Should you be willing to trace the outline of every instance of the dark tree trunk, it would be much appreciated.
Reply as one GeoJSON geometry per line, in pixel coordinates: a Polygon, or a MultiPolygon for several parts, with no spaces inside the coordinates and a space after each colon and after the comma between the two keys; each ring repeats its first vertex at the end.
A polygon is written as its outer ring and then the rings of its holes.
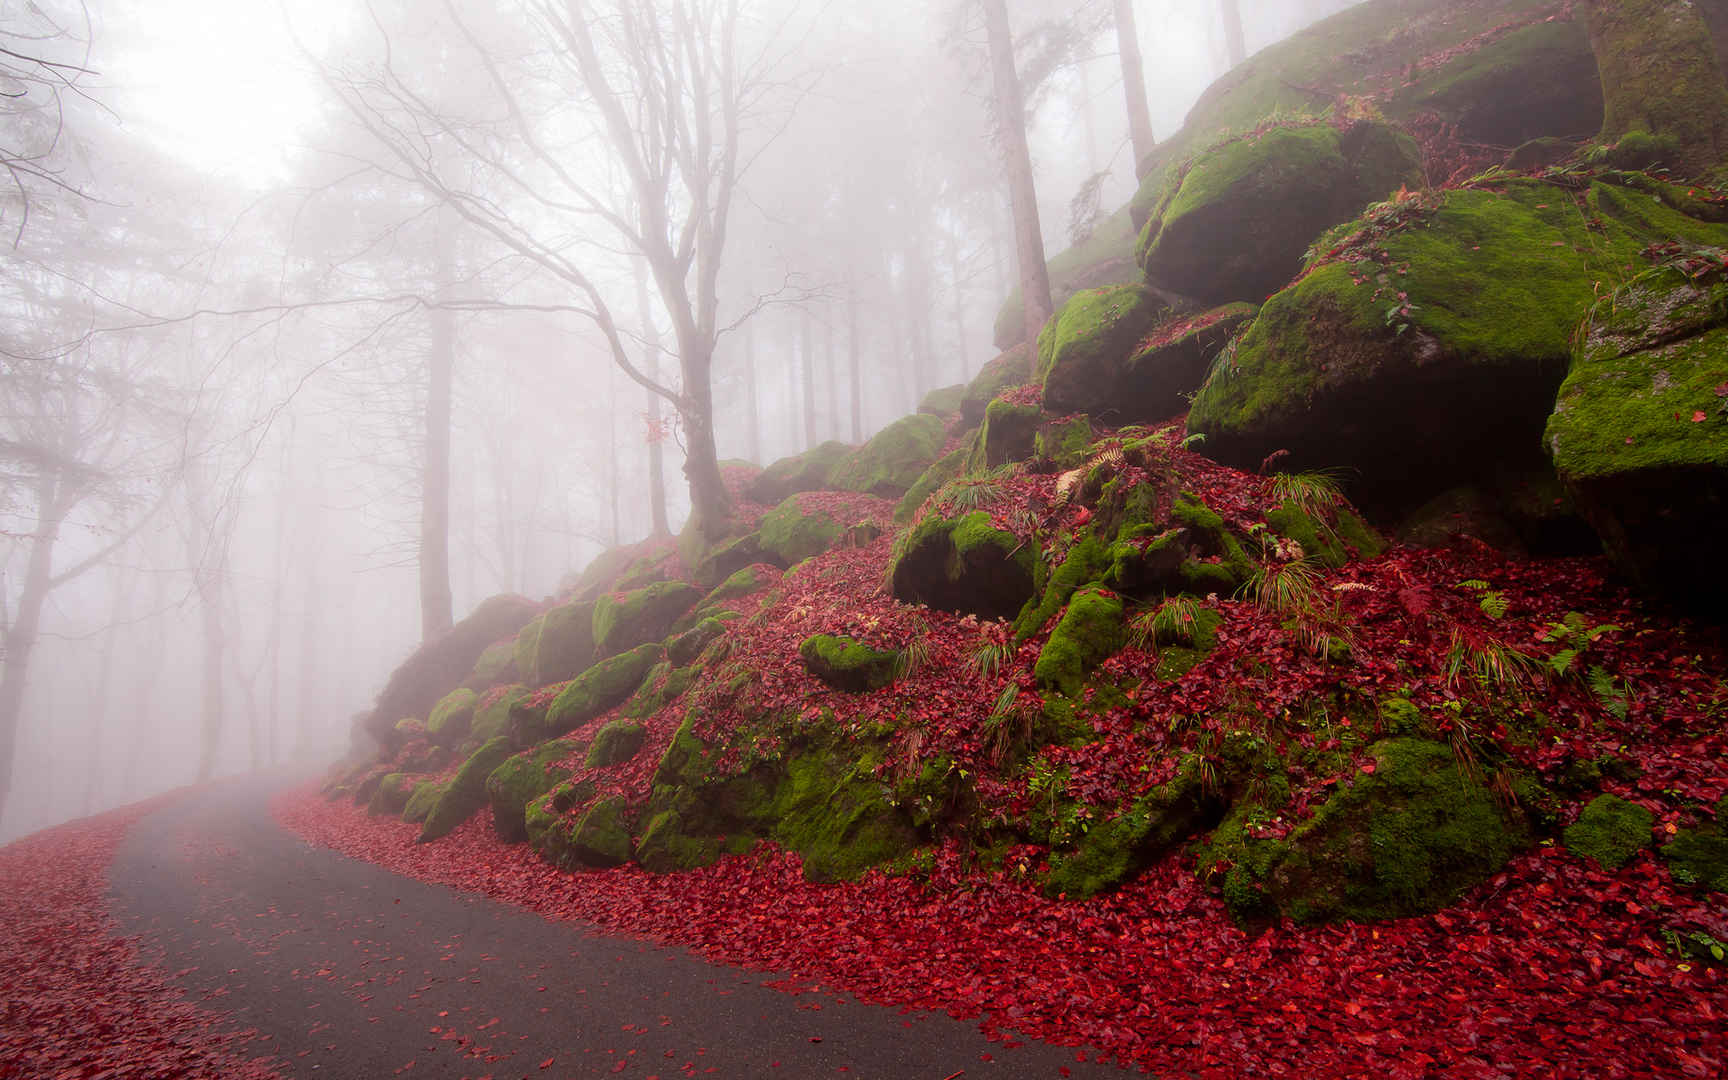
{"type": "Polygon", "coordinates": [[[848,354],[850,424],[850,442],[862,443],[863,433],[862,390],[859,312],[856,275],[849,266],[847,288],[848,354]]]}
{"type": "Polygon", "coordinates": [[[1115,19],[1130,135],[1137,179],[1144,175],[1145,164],[1156,145],[1151,123],[1142,60],[1134,11],[1133,0],[1115,0],[1115,19]]]}
{"type": "Polygon", "coordinates": [[[1234,68],[1245,62],[1247,58],[1243,26],[1239,8],[1239,0],[1221,0],[1221,9],[1229,67],[1234,68]]]}
{"type": "Polygon", "coordinates": [[[43,510],[31,538],[24,579],[11,620],[5,627],[3,660],[0,664],[0,816],[4,815],[12,774],[15,750],[31,657],[39,635],[44,604],[53,586],[53,551],[66,510],[60,503],[61,485],[48,477],[38,483],[38,504],[43,510]]]}
{"type": "MultiPolygon", "coordinates": [[[[454,313],[444,308],[434,308],[431,313],[431,329],[427,365],[428,380],[425,420],[425,455],[423,464],[419,559],[422,641],[434,640],[452,627],[453,619],[449,556],[450,490],[450,450],[455,338],[454,313]]],[[[447,256],[441,271],[448,278],[447,256]]]]}
{"type": "Polygon", "coordinates": [[[1031,162],[1026,136],[1024,103],[1013,51],[1013,40],[1003,0],[981,0],[991,55],[997,120],[1009,183],[1023,304],[1023,341],[1034,341],[1053,310],[1031,162]]]}
{"type": "MultiPolygon", "coordinates": [[[[648,424],[649,490],[652,535],[657,538],[671,535],[666,508],[666,494],[664,474],[664,442],[661,431],[662,403],[660,395],[652,391],[645,391],[648,424]]],[[[636,261],[637,273],[638,304],[647,344],[644,370],[649,379],[658,382],[660,375],[660,331],[649,304],[646,276],[642,262],[636,261]]]]}
{"type": "Polygon", "coordinates": [[[760,405],[756,360],[754,320],[745,324],[743,338],[745,392],[747,401],[747,443],[749,460],[758,465],[765,465],[762,459],[760,405]]]}
{"type": "Polygon", "coordinates": [[[818,431],[816,403],[817,398],[815,382],[816,366],[814,351],[814,338],[812,318],[807,308],[800,310],[800,336],[799,345],[802,386],[802,408],[804,423],[804,446],[807,450],[818,443],[818,431]]]}

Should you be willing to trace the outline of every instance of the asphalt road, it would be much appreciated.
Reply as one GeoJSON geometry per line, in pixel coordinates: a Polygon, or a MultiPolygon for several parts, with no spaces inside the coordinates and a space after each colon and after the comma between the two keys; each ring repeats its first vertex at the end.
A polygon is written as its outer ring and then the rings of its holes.
{"type": "Polygon", "coordinates": [[[793,994],[767,986],[778,977],[709,963],[687,953],[545,919],[473,894],[419,882],[306,843],[274,823],[267,806],[270,794],[254,780],[205,788],[137,822],[112,866],[114,912],[124,932],[140,934],[190,998],[259,1033],[249,1050],[276,1058],[285,1077],[372,1079],[394,1077],[660,1077],[851,1077],[890,1080],[976,1080],[987,1077],[1123,1077],[1115,1067],[1076,1061],[1076,1051],[1031,1042],[1013,1049],[986,1039],[974,1024],[939,1015],[866,1005],[827,994],[793,994]]]}

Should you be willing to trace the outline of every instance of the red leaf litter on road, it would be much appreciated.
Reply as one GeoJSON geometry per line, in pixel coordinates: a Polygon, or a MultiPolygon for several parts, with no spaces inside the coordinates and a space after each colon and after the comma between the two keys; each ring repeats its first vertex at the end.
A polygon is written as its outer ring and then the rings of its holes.
{"type": "Polygon", "coordinates": [[[252,1032],[215,1030],[217,1017],[186,1002],[161,969],[151,965],[133,938],[119,936],[107,906],[108,867],[128,827],[172,795],[34,834],[0,849],[0,1043],[0,1077],[36,1080],[183,1080],[197,1076],[227,1080],[273,1080],[278,1074],[261,1062],[249,1062],[238,1056],[252,1032]]]}
{"type": "Polygon", "coordinates": [[[1709,904],[1675,885],[1648,853],[1613,875],[1549,847],[1519,858],[1487,885],[1441,915],[1377,924],[1305,928],[1283,925],[1252,935],[1236,928],[1188,868],[1171,859],[1118,892],[1083,902],[1051,901],[1007,872],[982,874],[949,847],[925,882],[871,872],[855,885],[805,882],[798,857],[767,846],[696,871],[657,875],[632,867],[570,875],[540,862],[526,845],[502,845],[482,814],[436,845],[415,844],[418,826],[381,818],[308,789],[278,799],[277,818],[308,839],[418,879],[463,888],[542,913],[693,949],[708,958],[778,972],[868,1001],[979,1018],[993,1038],[1014,1032],[1061,1044],[1089,1044],[1147,1072],[1222,1080],[1247,1075],[1424,1078],[1721,1076],[1728,1059],[1728,1001],[1720,972],[1665,954],[1652,906],[1716,923],[1709,904]]]}

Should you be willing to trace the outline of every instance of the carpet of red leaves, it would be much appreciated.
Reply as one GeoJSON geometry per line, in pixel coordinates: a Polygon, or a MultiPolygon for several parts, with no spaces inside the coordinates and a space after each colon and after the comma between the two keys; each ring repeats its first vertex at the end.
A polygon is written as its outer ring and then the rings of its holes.
{"type": "Polygon", "coordinates": [[[181,1080],[188,1077],[221,1077],[225,1080],[268,1080],[278,1075],[263,1063],[246,1061],[238,1052],[251,1033],[215,1031],[211,1015],[192,1006],[169,983],[169,974],[149,962],[135,939],[118,936],[107,903],[109,865],[129,825],[172,796],[165,797],[39,832],[0,849],[0,1067],[0,1077],[51,1080],[181,1080]]]}

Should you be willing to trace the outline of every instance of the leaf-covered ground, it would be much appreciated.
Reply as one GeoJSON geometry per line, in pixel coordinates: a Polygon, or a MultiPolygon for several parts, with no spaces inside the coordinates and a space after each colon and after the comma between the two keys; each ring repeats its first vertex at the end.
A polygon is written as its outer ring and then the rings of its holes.
{"type": "MultiPolygon", "coordinates": [[[[555,916],[692,947],[716,959],[768,968],[870,1000],[981,1017],[988,1030],[1100,1049],[1154,1074],[1487,1077],[1714,1076],[1728,1069],[1728,1000],[1722,967],[1679,951],[1680,934],[1728,942],[1728,903],[1673,878],[1650,846],[1612,874],[1548,840],[1440,914],[1369,925],[1238,927],[1215,892],[1218,876],[1188,853],[1173,854],[1118,892],[1082,902],[1047,898],[1037,884],[1051,851],[1030,843],[984,852],[958,827],[906,872],[828,886],[803,880],[799,858],[766,845],[703,870],[654,876],[634,867],[570,875],[497,840],[484,814],[436,844],[414,845],[416,828],[305,794],[278,805],[280,819],[313,840],[419,878],[470,888],[555,916]]],[[[1083,712],[1096,738],[1006,754],[993,708],[1011,685],[1023,704],[1041,697],[1031,670],[1049,626],[1014,648],[1006,625],[901,604],[882,588],[893,537],[860,546],[840,548],[785,576],[764,573],[755,613],[733,625],[730,655],[692,687],[683,704],[649,720],[646,749],[622,768],[576,771],[604,796],[646,799],[655,763],[691,703],[702,718],[696,734],[738,757],[769,754],[803,722],[892,736],[880,778],[894,784],[941,756],[971,784],[970,828],[1025,820],[1039,800],[1060,805],[1072,829],[1106,818],[1168,776],[1181,755],[1217,755],[1225,733],[1247,730],[1289,771],[1289,802],[1253,825],[1260,835],[1283,836],[1340,786],[1373,769],[1374,702],[1395,694],[1436,717],[1465,769],[1477,758],[1513,767],[1560,791],[1578,765],[1610,755],[1633,766],[1554,803],[1553,835],[1597,789],[1640,803],[1656,813],[1652,844],[1707,819],[1728,786],[1727,689],[1718,634],[1643,610],[1597,560],[1509,558],[1467,538],[1443,550],[1401,548],[1323,575],[1299,618],[1248,596],[1203,599],[1222,619],[1216,648],[1180,679],[1158,678],[1155,649],[1133,644],[1104,664],[1099,682],[1122,693],[1087,693],[1083,712]],[[883,649],[918,647],[906,678],[868,696],[831,691],[803,669],[797,645],[811,633],[846,634],[883,649]],[[999,668],[975,663],[987,646],[1004,654],[999,668]]],[[[1123,465],[1127,479],[1200,495],[1234,529],[1254,537],[1288,490],[1178,449],[1175,435],[1157,471],[1123,465]]],[[[965,501],[1023,536],[1038,524],[1053,566],[1093,509],[1056,497],[1057,476],[1027,472],[980,481],[965,501]]],[[[888,503],[829,495],[849,517],[887,520],[888,503]]]]}
{"type": "Polygon", "coordinates": [[[246,1060],[250,1032],[223,1032],[210,1014],[193,1006],[169,985],[170,974],[149,962],[135,939],[119,936],[108,910],[108,867],[129,826],[163,800],[155,800],[40,832],[0,848],[0,1034],[0,1076],[52,1080],[179,1080],[189,1077],[220,1077],[238,1080],[269,1080],[277,1075],[264,1063],[246,1060]]]}

